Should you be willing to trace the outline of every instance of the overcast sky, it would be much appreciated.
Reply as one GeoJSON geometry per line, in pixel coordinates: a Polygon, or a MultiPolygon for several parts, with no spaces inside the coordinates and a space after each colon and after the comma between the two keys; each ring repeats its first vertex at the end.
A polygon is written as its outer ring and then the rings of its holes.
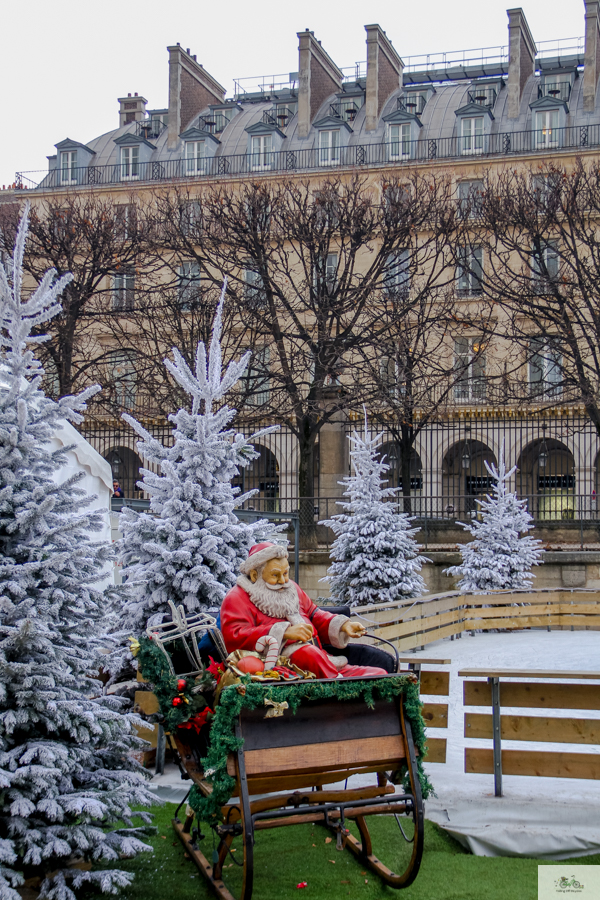
{"type": "MultiPolygon", "coordinates": [[[[501,0],[431,0],[401,4],[394,0],[345,0],[339,4],[328,0],[259,0],[166,0],[108,0],[82,3],[71,0],[3,0],[0,21],[0,91],[1,103],[0,186],[13,182],[15,171],[44,170],[56,143],[67,137],[84,143],[118,126],[118,97],[137,91],[147,99],[150,109],[168,106],[168,56],[165,46],[181,42],[231,94],[235,77],[288,73],[298,69],[297,32],[309,27],[338,66],[347,67],[366,58],[364,24],[379,23],[404,59],[410,55],[504,45],[507,41],[507,4],[501,0]]],[[[525,11],[535,41],[582,36],[584,32],[583,0],[527,0],[525,11]]]]}

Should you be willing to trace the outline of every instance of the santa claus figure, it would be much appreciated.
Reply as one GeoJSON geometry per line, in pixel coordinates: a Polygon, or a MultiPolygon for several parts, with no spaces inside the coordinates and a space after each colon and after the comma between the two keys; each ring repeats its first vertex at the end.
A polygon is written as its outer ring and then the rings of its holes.
{"type": "Polygon", "coordinates": [[[279,656],[290,659],[296,666],[321,678],[333,678],[355,676],[380,676],[388,674],[384,668],[350,665],[345,656],[331,656],[322,649],[323,642],[341,650],[348,644],[349,639],[363,636],[366,628],[343,615],[335,615],[319,609],[302,589],[289,578],[288,554],[285,547],[266,542],[252,546],[247,560],[242,563],[236,586],[228,592],[223,602],[220,615],[223,638],[228,652],[239,650],[255,651],[266,656],[265,669],[271,668],[279,656]]]}

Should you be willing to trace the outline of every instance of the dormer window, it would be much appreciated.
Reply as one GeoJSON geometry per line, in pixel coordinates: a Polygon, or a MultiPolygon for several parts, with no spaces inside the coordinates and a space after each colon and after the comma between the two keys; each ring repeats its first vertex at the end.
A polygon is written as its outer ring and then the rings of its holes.
{"type": "Polygon", "coordinates": [[[402,124],[391,124],[389,127],[389,139],[390,147],[389,160],[397,160],[410,158],[411,154],[411,123],[404,123],[402,124]]]}
{"type": "Polygon", "coordinates": [[[186,175],[194,175],[205,174],[207,162],[205,152],[206,143],[203,139],[196,141],[185,141],[185,169],[186,175]]]}
{"type": "Polygon", "coordinates": [[[541,110],[534,113],[535,117],[535,133],[536,147],[539,149],[558,147],[559,109],[551,109],[549,110],[541,110]]]}
{"type": "Polygon", "coordinates": [[[121,147],[121,180],[137,180],[139,177],[139,146],[130,145],[121,147]]]}
{"type": "Polygon", "coordinates": [[[68,150],[60,152],[60,161],[61,183],[63,185],[77,184],[77,150],[68,150]]]}
{"type": "Polygon", "coordinates": [[[340,163],[340,129],[332,129],[330,130],[321,130],[319,133],[319,166],[337,165],[340,163]]]}
{"type": "Polygon", "coordinates": [[[461,154],[464,155],[482,154],[484,147],[484,120],[483,116],[476,116],[474,117],[462,117],[460,122],[461,128],[461,154]]]}
{"type": "Polygon", "coordinates": [[[272,169],[272,138],[271,134],[261,134],[251,136],[251,142],[250,161],[252,171],[262,171],[272,169]]]}

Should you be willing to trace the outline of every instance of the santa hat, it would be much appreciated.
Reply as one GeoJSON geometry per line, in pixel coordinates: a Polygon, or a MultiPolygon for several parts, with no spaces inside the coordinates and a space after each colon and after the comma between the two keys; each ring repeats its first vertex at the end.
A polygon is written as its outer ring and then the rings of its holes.
{"type": "Polygon", "coordinates": [[[288,557],[288,552],[285,546],[266,542],[262,542],[251,547],[249,553],[248,558],[240,564],[239,568],[241,573],[248,576],[252,570],[258,570],[267,563],[271,559],[288,557]]]}

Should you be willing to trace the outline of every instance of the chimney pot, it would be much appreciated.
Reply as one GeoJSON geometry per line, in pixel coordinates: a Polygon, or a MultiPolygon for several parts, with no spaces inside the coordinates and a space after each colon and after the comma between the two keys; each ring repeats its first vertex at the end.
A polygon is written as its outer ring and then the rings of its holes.
{"type": "Polygon", "coordinates": [[[131,97],[131,93],[128,93],[128,97],[131,97]]]}
{"type": "Polygon", "coordinates": [[[186,51],[187,55],[190,55],[190,48],[187,48],[186,51]]]}
{"type": "Polygon", "coordinates": [[[138,92],[135,92],[134,96],[136,97],[138,96],[138,92]]]}

